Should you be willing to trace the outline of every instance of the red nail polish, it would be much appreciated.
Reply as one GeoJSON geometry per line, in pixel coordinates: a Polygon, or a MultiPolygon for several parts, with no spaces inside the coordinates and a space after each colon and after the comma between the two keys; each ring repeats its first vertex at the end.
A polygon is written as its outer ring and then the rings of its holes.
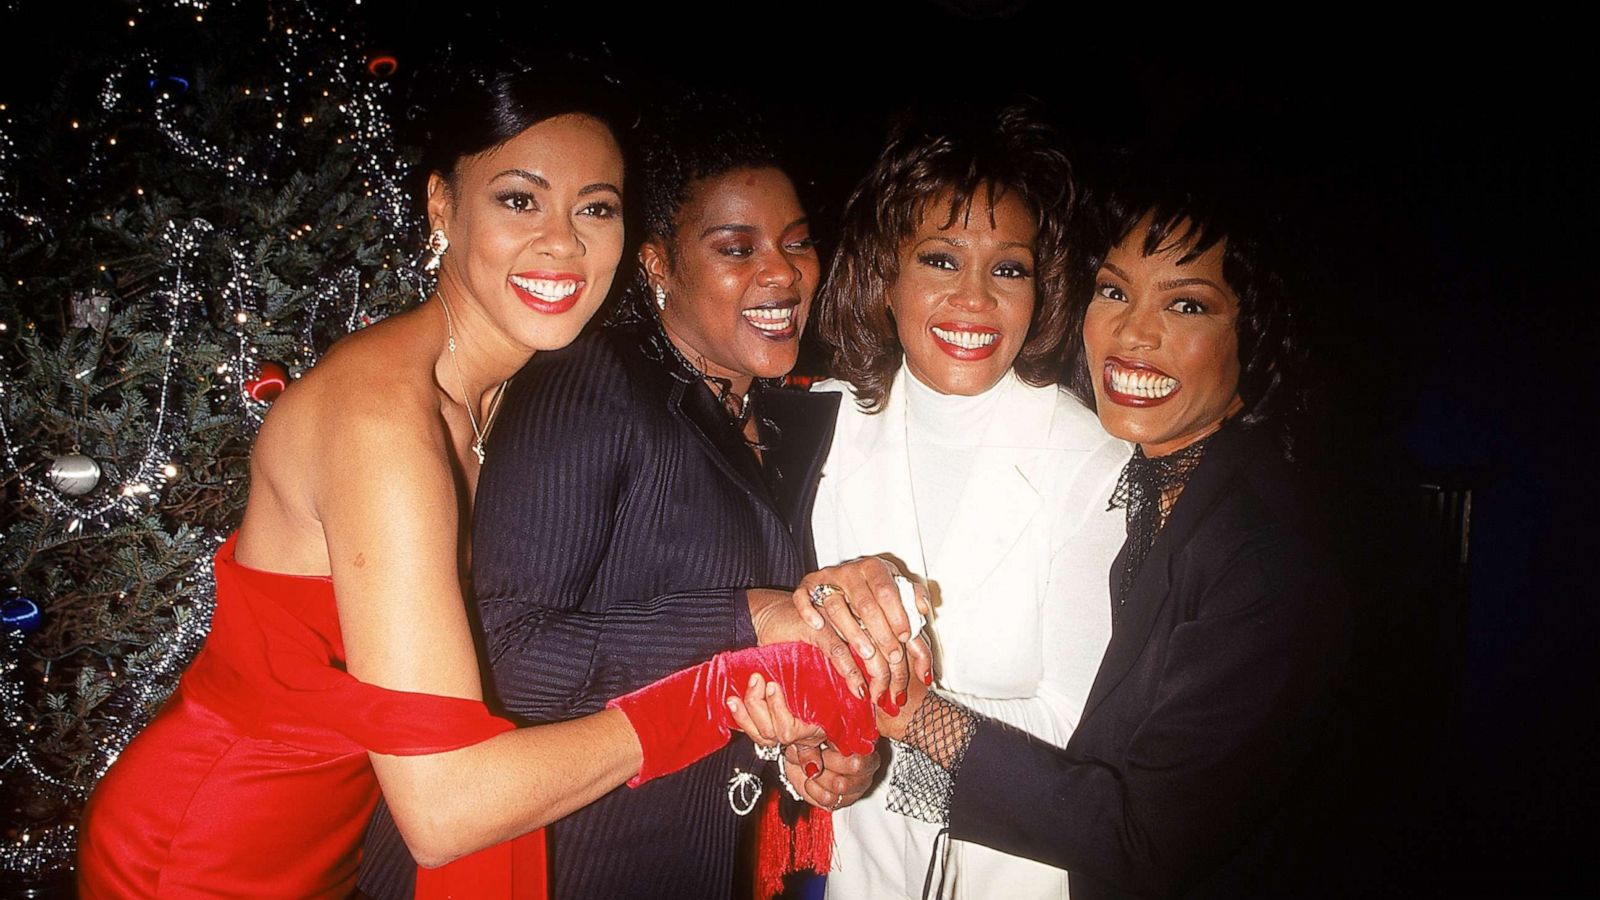
{"type": "Polygon", "coordinates": [[[804,769],[808,778],[814,778],[821,773],[821,769],[815,762],[807,762],[804,767],[804,769]]]}
{"type": "Polygon", "coordinates": [[[903,707],[906,703],[908,698],[908,692],[902,690],[896,697],[896,704],[903,707]]]}
{"type": "Polygon", "coordinates": [[[932,676],[931,670],[923,674],[922,679],[926,686],[931,686],[933,682],[933,676],[932,676]]]}
{"type": "Polygon", "coordinates": [[[892,708],[892,703],[886,691],[877,701],[877,706],[887,714],[892,716],[895,714],[892,708]]]}

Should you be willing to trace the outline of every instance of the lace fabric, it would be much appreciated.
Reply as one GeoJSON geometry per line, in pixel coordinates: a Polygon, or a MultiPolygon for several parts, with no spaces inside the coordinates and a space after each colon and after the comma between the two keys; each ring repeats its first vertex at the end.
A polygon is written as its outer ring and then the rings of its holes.
{"type": "Polygon", "coordinates": [[[1127,512],[1127,548],[1119,578],[1118,592],[1113,603],[1113,623],[1126,601],[1134,579],[1188,479],[1199,465],[1211,436],[1160,457],[1146,457],[1141,446],[1136,448],[1120,476],[1107,509],[1125,508],[1127,512]]]}
{"type": "Polygon", "coordinates": [[[685,382],[702,381],[713,393],[729,421],[745,444],[758,453],[770,451],[781,436],[781,429],[765,415],[758,419],[761,433],[771,436],[765,441],[753,441],[744,437],[744,429],[759,402],[762,390],[782,384],[782,379],[753,378],[749,388],[741,395],[734,393],[731,380],[704,372],[683,354],[667,335],[659,320],[645,347],[648,356],[668,366],[674,377],[685,382]]]}
{"type": "Polygon", "coordinates": [[[892,812],[922,821],[947,827],[956,778],[968,747],[981,720],[978,714],[932,690],[910,721],[903,739],[897,743],[890,775],[886,806],[892,812]]]}

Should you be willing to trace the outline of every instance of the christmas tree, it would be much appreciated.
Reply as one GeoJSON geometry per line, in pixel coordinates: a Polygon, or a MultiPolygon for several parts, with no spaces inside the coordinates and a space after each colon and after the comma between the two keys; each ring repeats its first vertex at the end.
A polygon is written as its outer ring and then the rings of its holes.
{"type": "MultiPolygon", "coordinates": [[[[0,476],[7,500],[0,518],[0,570],[5,622],[0,627],[0,770],[7,820],[0,842],[0,880],[47,880],[70,869],[79,809],[95,782],[166,697],[207,631],[211,608],[210,556],[239,519],[247,489],[249,443],[271,399],[338,337],[415,300],[423,283],[413,263],[420,235],[402,179],[388,108],[397,61],[366,48],[351,16],[307,3],[173,1],[100,10],[118,15],[115,52],[69,63],[53,91],[0,103],[0,476]]],[[[0,29],[19,42],[29,38],[14,4],[0,14],[0,29]]]]}

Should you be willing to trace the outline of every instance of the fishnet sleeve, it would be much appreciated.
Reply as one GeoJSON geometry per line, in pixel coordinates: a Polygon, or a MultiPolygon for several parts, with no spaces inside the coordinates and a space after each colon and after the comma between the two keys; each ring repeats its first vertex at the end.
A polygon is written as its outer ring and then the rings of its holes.
{"type": "Polygon", "coordinates": [[[936,692],[930,692],[908,724],[903,741],[896,743],[886,802],[890,811],[926,822],[947,826],[955,780],[968,746],[977,729],[980,718],[978,714],[936,692]]]}

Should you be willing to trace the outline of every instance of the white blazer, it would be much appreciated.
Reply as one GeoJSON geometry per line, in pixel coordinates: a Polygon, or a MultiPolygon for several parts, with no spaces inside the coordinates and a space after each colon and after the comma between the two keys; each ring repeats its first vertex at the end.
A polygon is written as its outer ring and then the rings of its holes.
{"type": "MultiPolygon", "coordinates": [[[[935,636],[938,687],[962,703],[1062,747],[1077,723],[1110,634],[1109,568],[1125,537],[1124,512],[1106,506],[1132,446],[1106,435],[1095,415],[1062,389],[1031,387],[1009,373],[946,534],[925,562],[936,605],[930,626],[935,636]]],[[[865,554],[890,553],[915,572],[922,566],[907,445],[905,371],[902,365],[881,412],[862,413],[847,383],[826,380],[813,388],[845,393],[812,518],[819,562],[824,566],[865,554]]],[[[889,812],[885,806],[893,744],[879,782],[860,802],[835,814],[836,848],[827,886],[831,900],[921,897],[939,827],[889,812]]],[[[943,878],[950,897],[1067,897],[1066,872],[965,842],[950,842],[943,878]]]]}

